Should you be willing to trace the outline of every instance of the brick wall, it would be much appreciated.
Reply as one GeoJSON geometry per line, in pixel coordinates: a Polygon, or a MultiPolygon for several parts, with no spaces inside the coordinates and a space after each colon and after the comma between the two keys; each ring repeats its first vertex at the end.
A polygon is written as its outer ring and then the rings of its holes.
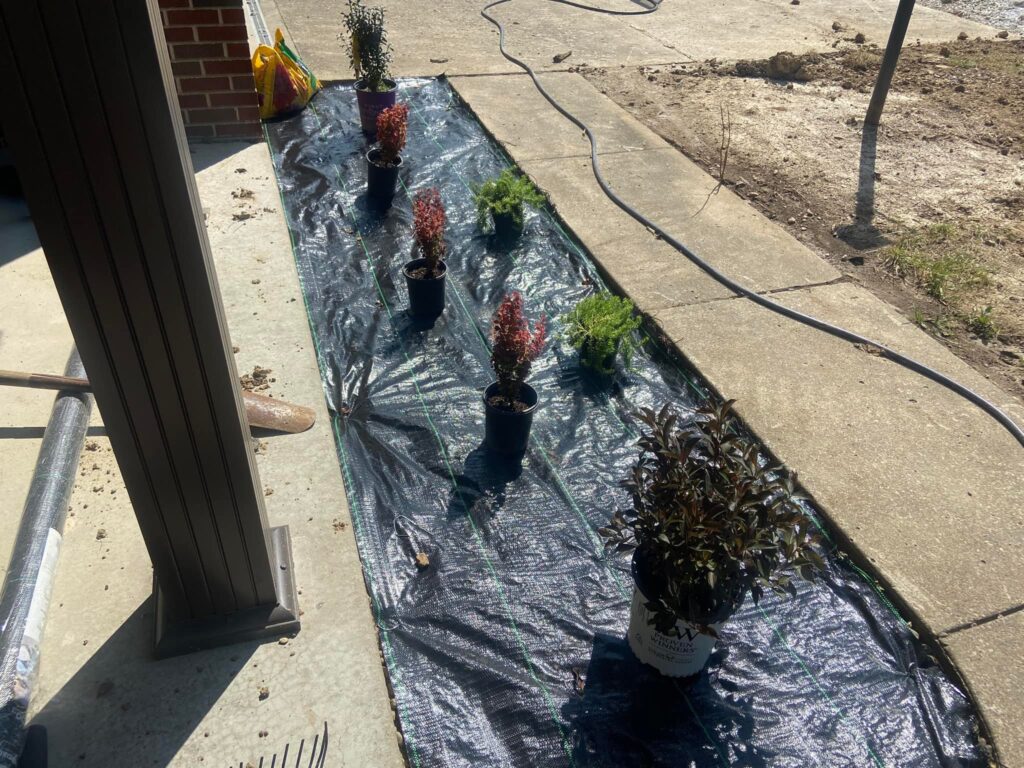
{"type": "Polygon", "coordinates": [[[166,39],[171,59],[175,82],[187,134],[190,139],[217,138],[257,138],[261,136],[258,103],[251,66],[249,45],[242,0],[159,0],[166,39]]]}

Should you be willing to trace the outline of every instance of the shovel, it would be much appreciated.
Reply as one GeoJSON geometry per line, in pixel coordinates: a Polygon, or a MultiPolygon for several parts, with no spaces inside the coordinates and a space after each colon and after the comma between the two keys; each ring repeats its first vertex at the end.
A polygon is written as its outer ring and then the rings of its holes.
{"type": "MultiPolygon", "coordinates": [[[[315,412],[310,408],[243,390],[242,395],[249,426],[287,433],[300,433],[310,428],[315,423],[315,412]]],[[[53,375],[0,370],[0,385],[45,389],[84,392],[92,391],[90,382],[86,379],[53,375]]]]}

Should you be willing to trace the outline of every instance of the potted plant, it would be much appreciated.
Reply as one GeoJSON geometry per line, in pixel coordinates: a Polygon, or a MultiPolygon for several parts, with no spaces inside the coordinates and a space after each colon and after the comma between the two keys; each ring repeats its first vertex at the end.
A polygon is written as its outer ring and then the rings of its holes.
{"type": "Polygon", "coordinates": [[[642,321],[634,312],[634,305],[628,298],[615,296],[606,290],[589,296],[580,301],[572,311],[561,318],[565,326],[564,335],[572,347],[579,352],[581,365],[595,372],[606,375],[613,373],[615,358],[620,353],[628,366],[636,344],[633,334],[642,321]]]}
{"type": "Polygon", "coordinates": [[[350,62],[356,78],[355,86],[362,130],[372,136],[376,130],[376,120],[380,112],[396,103],[396,84],[389,74],[392,51],[387,39],[384,23],[384,12],[382,8],[365,8],[360,0],[349,0],[348,11],[344,16],[344,23],[350,38],[350,62]]]}
{"type": "Polygon", "coordinates": [[[402,164],[401,150],[406,146],[408,107],[402,103],[381,111],[377,118],[377,144],[367,152],[367,196],[373,206],[384,209],[390,208],[395,192],[399,170],[402,164]]]}
{"type": "Polygon", "coordinates": [[[780,468],[761,466],[758,446],[738,432],[729,401],[719,406],[709,405],[699,410],[694,425],[683,428],[668,404],[658,412],[644,408],[640,417],[646,427],[638,442],[642,452],[624,485],[632,495],[632,509],[615,513],[608,527],[599,530],[608,547],[621,551],[634,550],[632,568],[635,584],[627,642],[637,657],[670,677],[697,675],[709,659],[720,626],[736,611],[748,593],[756,604],[765,591],[795,592],[790,573],[806,579],[824,564],[814,548],[816,540],[812,522],[799,505],[793,478],[780,468]]]}
{"type": "Polygon", "coordinates": [[[524,220],[524,204],[538,206],[544,203],[545,199],[528,178],[507,167],[497,178],[489,180],[474,188],[474,198],[477,208],[477,223],[484,231],[488,231],[493,223],[493,233],[501,239],[515,237],[521,232],[524,220]]]}
{"type": "Polygon", "coordinates": [[[445,210],[437,189],[432,188],[418,192],[413,201],[413,228],[415,244],[420,256],[406,263],[403,269],[409,294],[409,306],[411,315],[436,317],[444,310],[446,267],[443,257],[445,252],[444,231],[446,219],[445,210]]]}
{"type": "Polygon", "coordinates": [[[498,380],[486,388],[483,398],[485,407],[485,445],[497,454],[512,455],[524,453],[527,447],[532,420],[538,404],[538,393],[525,381],[535,360],[543,349],[546,337],[546,322],[543,316],[537,321],[532,331],[523,313],[523,303],[521,294],[514,292],[505,296],[493,317],[491,333],[491,362],[498,380]]]}

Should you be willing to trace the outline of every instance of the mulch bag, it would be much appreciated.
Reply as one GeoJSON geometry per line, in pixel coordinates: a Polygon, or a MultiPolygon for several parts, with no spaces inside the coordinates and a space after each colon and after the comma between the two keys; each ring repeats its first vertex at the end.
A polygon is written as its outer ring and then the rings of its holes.
{"type": "Polygon", "coordinates": [[[274,46],[260,45],[252,55],[252,64],[259,100],[261,120],[300,111],[320,89],[319,81],[294,52],[287,47],[280,29],[276,29],[274,46]]]}

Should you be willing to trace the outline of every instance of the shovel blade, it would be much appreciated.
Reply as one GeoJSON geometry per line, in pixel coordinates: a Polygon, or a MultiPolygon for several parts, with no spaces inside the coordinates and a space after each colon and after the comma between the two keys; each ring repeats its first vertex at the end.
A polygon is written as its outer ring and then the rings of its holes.
{"type": "Polygon", "coordinates": [[[242,392],[248,422],[251,428],[260,428],[292,434],[307,431],[315,422],[315,412],[310,408],[250,392],[242,392]]]}

